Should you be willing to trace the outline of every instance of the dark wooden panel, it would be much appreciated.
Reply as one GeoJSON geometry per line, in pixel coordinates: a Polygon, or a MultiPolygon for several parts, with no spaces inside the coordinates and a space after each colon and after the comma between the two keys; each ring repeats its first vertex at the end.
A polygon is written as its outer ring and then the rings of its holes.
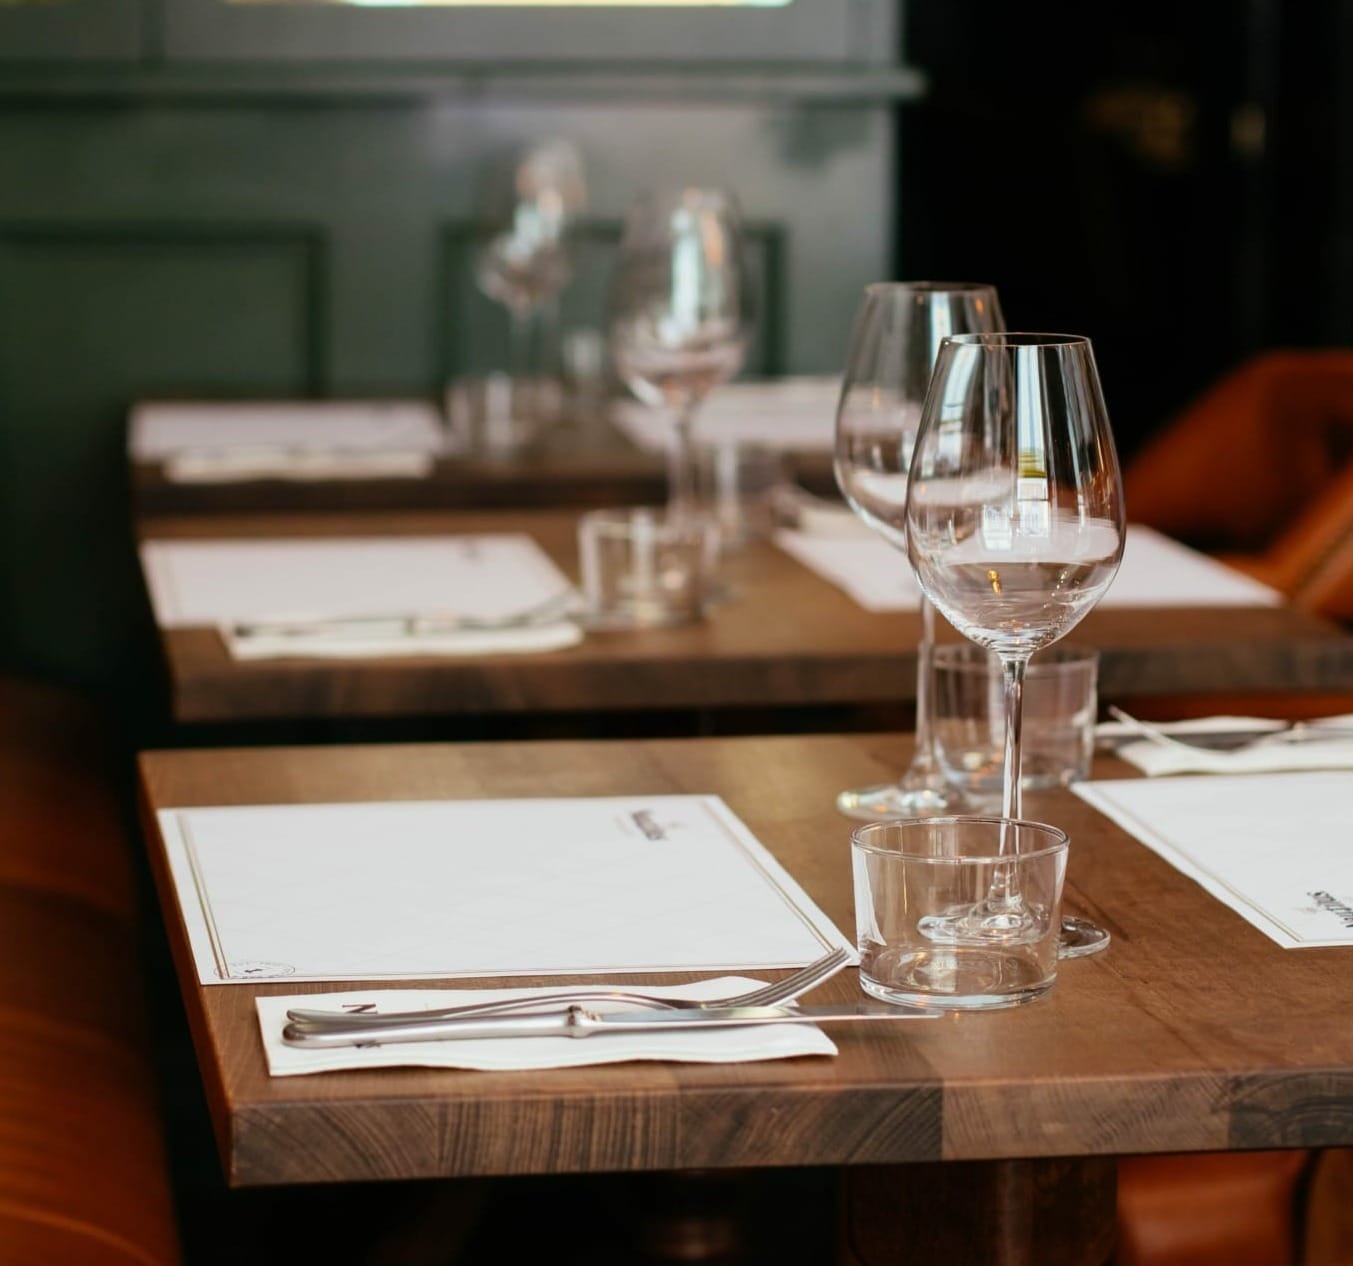
{"type": "Polygon", "coordinates": [[[320,239],[304,229],[287,226],[88,224],[36,225],[0,223],[0,442],[6,482],[3,574],[10,602],[3,636],[7,654],[29,665],[69,676],[113,678],[138,622],[134,563],[126,539],[124,424],[129,403],[144,395],[263,393],[286,395],[314,391],[323,385],[323,269],[320,239]]]}

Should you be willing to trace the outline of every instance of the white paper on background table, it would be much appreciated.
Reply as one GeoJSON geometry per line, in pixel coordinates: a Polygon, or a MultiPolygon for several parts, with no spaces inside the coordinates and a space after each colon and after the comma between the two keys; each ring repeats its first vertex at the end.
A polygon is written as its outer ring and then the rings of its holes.
{"type": "MultiPolygon", "coordinates": [[[[715,445],[760,445],[787,451],[830,453],[834,447],[835,416],[841,385],[839,377],[796,376],[777,380],[736,382],[715,389],[697,411],[694,430],[697,442],[715,445]]],[[[627,399],[614,405],[613,422],[639,447],[652,451],[663,451],[675,444],[675,424],[670,412],[627,399]]]]}
{"type": "Polygon", "coordinates": [[[804,965],[839,945],[854,948],[719,797],[661,795],[597,798],[353,803],[162,810],[159,818],[174,884],[201,980],[213,984],[273,978],[347,980],[741,970],[804,965]]]}
{"type": "MultiPolygon", "coordinates": [[[[384,1011],[425,1009],[548,993],[546,988],[485,990],[406,989],[281,996],[260,994],[255,1001],[270,1075],[285,1076],[346,1069],[410,1066],[498,1070],[544,1069],[648,1060],[724,1063],[838,1053],[834,1042],[816,1025],[795,1024],[658,1033],[603,1034],[581,1040],[567,1036],[436,1041],[375,1046],[310,1049],[287,1045],[280,1039],[288,1008],[300,1006],[326,1010],[371,1006],[384,1011]]],[[[646,986],[645,993],[703,1000],[732,996],[763,983],[740,977],[724,977],[674,986],[646,986]]],[[[597,1011],[624,1009],[595,1003],[597,1011]]]]}
{"type": "Polygon", "coordinates": [[[147,541],[141,545],[141,557],[157,622],[164,628],[219,625],[248,621],[315,620],[368,616],[455,615],[492,619],[528,610],[571,588],[571,583],[533,539],[523,533],[452,536],[354,537],[147,541]]]}
{"type": "Polygon", "coordinates": [[[446,431],[434,406],[418,401],[166,401],[139,403],[132,408],[127,446],[132,461],[200,464],[203,476],[218,467],[222,475],[253,470],[285,476],[293,466],[299,475],[312,470],[317,459],[329,459],[339,472],[346,461],[358,475],[364,464],[374,468],[400,457],[425,459],[418,468],[430,471],[432,458],[447,449],[446,431]]]}
{"type": "MultiPolygon", "coordinates": [[[[1142,525],[1129,526],[1121,567],[1098,606],[1120,608],[1277,606],[1283,603],[1282,595],[1250,577],[1142,525]]],[[[881,537],[813,537],[801,532],[781,531],[775,538],[777,544],[806,566],[848,593],[864,609],[880,612],[917,610],[920,591],[904,554],[881,537]]]]}
{"type": "Polygon", "coordinates": [[[1353,820],[1348,809],[1353,800],[1353,772],[1302,772],[1259,775],[1220,775],[1102,781],[1074,784],[1071,789],[1284,948],[1353,945],[1353,820]]]}

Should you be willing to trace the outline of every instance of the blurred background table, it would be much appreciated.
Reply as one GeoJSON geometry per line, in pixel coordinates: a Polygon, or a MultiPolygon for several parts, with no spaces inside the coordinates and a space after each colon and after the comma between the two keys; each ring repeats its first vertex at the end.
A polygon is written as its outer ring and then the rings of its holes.
{"type": "MultiPolygon", "coordinates": [[[[723,575],[731,594],[701,623],[679,628],[592,634],[565,651],[481,657],[233,660],[215,627],[160,629],[174,719],[184,722],[290,721],[544,714],[559,718],[672,710],[731,716],[739,709],[775,709],[786,726],[790,709],[908,705],[915,697],[916,613],[873,614],[770,543],[757,542],[728,557],[723,575]]],[[[1092,612],[1073,639],[1102,650],[1100,697],[1112,701],[1183,695],[1206,700],[1239,692],[1353,692],[1353,638],[1332,624],[1284,607],[1125,609],[1108,607],[1092,612]]],[[[528,532],[568,575],[578,576],[575,513],[514,511],[147,517],[137,525],[142,540],[504,532],[528,532]]]]}
{"type": "MultiPolygon", "coordinates": [[[[323,991],[324,984],[199,985],[166,878],[154,811],[175,807],[472,797],[708,793],[720,795],[842,929],[853,926],[848,825],[831,807],[840,787],[887,777],[907,763],[908,740],[875,736],[817,736],[614,744],[424,745],[156,752],[141,758],[150,850],[224,1165],[233,1186],[475,1176],[820,1166],[843,1166],[850,1240],[861,1261],[1036,1261],[1042,1266],[1101,1264],[1112,1250],[1115,1156],[1137,1153],[1335,1146],[1353,1144],[1353,1019],[1346,1005],[1346,950],[1285,951],[1079,799],[1064,790],[1030,796],[1030,812],[1069,830],[1068,905],[1112,928],[1114,943],[1104,956],[1065,964],[1049,997],[1027,1007],[890,1030],[833,1028],[838,1057],[719,1066],[638,1064],[523,1073],[385,1070],[275,1079],[266,1074],[253,1006],[256,994],[323,991]]],[[[860,997],[853,969],[821,988],[817,1000],[847,1002],[860,997]]],[[[495,1231],[499,1237],[539,1234],[518,1217],[495,1231]]],[[[1096,772],[1124,777],[1129,767],[1104,759],[1096,772]]],[[[805,1233],[814,1211],[799,1209],[805,1233]]]]}
{"type": "MultiPolygon", "coordinates": [[[[242,513],[286,514],[326,511],[573,507],[578,508],[662,503],[667,497],[667,475],[664,454],[641,447],[605,418],[561,422],[519,453],[497,457],[464,455],[438,456],[425,477],[294,479],[254,479],[212,482],[175,482],[166,477],[163,462],[128,459],[133,509],[138,516],[242,513]]],[[[786,462],[801,485],[819,494],[834,494],[831,453],[787,453],[786,462]]]]}

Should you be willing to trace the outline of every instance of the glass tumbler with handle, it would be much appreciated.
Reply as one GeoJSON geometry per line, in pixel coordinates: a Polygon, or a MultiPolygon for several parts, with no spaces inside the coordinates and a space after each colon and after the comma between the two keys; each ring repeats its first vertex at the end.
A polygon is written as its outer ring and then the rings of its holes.
{"type": "Polygon", "coordinates": [[[701,402],[713,388],[734,376],[743,366],[752,325],[751,287],[743,256],[740,212],[732,195],[721,190],[688,188],[640,197],[628,215],[610,295],[609,338],[616,373],[643,403],[672,410],[676,418],[676,433],[669,464],[669,515],[696,518],[694,416],[701,402]]]}
{"type": "MultiPolygon", "coordinates": [[[[1021,726],[1024,673],[1031,655],[1067,634],[1097,604],[1117,572],[1123,551],[1125,519],[1121,474],[1090,340],[1080,336],[1028,333],[988,333],[951,336],[941,345],[923,410],[906,505],[906,536],[909,555],[923,591],[963,636],[996,653],[1002,663],[1005,695],[1005,751],[1002,818],[1021,816],[1021,726]]],[[[931,923],[935,939],[1017,934],[1026,912],[1009,870],[1001,870],[985,902],[931,923]]],[[[1102,950],[1109,934],[1084,920],[1063,920],[1063,957],[1102,950]]]]}
{"type": "MultiPolygon", "coordinates": [[[[837,414],[834,469],[837,485],[859,518],[903,552],[906,548],[905,510],[909,474],[926,391],[941,340],[950,334],[1002,330],[1004,326],[996,289],[990,285],[959,282],[879,283],[868,287],[856,316],[837,414]]],[[[838,810],[856,819],[881,820],[960,812],[967,807],[961,793],[947,782],[935,756],[930,728],[930,661],[934,643],[934,611],[923,595],[921,602],[922,633],[918,651],[915,759],[899,781],[844,791],[837,797],[838,810]]]]}

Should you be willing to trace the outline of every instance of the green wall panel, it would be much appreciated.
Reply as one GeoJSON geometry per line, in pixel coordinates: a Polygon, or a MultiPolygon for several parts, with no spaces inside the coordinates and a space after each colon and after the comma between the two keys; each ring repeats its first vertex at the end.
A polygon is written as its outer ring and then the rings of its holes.
{"type": "Polygon", "coordinates": [[[3,634],[7,658],[62,677],[112,683],[136,658],[131,653],[141,614],[125,490],[125,417],[131,401],[154,396],[293,395],[311,392],[322,383],[323,270],[320,243],[311,232],[285,227],[0,225],[0,455],[4,470],[3,572],[7,597],[3,634]]]}
{"type": "Polygon", "coordinates": [[[271,103],[243,100],[0,106],[0,482],[0,581],[8,598],[0,625],[0,652],[12,663],[105,682],[115,676],[128,646],[153,647],[153,640],[132,622],[141,601],[124,510],[123,423],[131,399],[168,392],[210,396],[440,394],[453,368],[484,369],[501,355],[506,317],[469,282],[467,248],[485,166],[545,135],[569,136],[587,159],[591,226],[562,305],[564,325],[600,325],[619,223],[635,193],[657,184],[696,183],[733,187],[742,202],[762,272],[763,328],[751,366],[770,373],[839,369],[861,287],[887,274],[891,232],[892,119],[886,107],[632,102],[624,106],[427,100],[271,103]]]}

